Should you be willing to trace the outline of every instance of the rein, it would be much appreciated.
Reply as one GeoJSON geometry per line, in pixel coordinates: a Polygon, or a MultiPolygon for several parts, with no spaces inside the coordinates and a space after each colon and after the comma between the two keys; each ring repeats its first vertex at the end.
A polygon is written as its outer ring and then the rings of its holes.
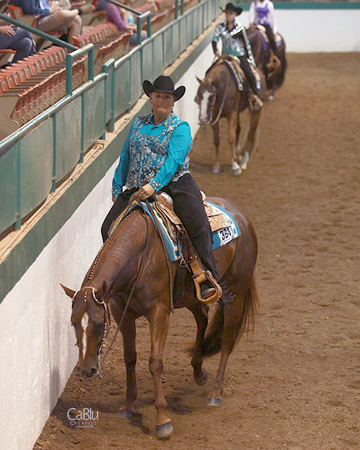
{"type": "MultiPolygon", "coordinates": [[[[215,120],[216,121],[210,122],[210,126],[214,126],[219,120],[225,103],[226,98],[230,80],[231,75],[230,77],[229,71],[227,71],[228,76],[225,91],[223,97],[222,102],[220,106],[218,114],[215,120]]],[[[214,106],[215,102],[215,98],[212,106],[211,109],[211,111],[214,106]]]]}
{"type": "MultiPolygon", "coordinates": [[[[135,281],[132,288],[129,296],[126,302],[124,310],[113,339],[110,344],[103,358],[103,363],[112,349],[112,348],[118,334],[122,325],[124,319],[131,299],[137,284],[138,277],[136,277],[135,281]]],[[[148,222],[146,219],[147,233],[147,237],[144,249],[139,260],[137,274],[139,274],[141,268],[142,262],[142,257],[146,250],[148,246],[149,240],[149,227],[148,222]]],[[[129,201],[129,205],[125,211],[123,218],[125,217],[126,213],[130,208],[132,206],[132,202],[129,201]]],[[[103,353],[99,351],[98,367],[100,370],[100,355],[103,353]]],[[[101,370],[98,374],[101,375],[101,370]]],[[[130,199],[131,200],[132,196],[130,199]]]]}
{"type": "MultiPolygon", "coordinates": [[[[104,331],[102,339],[101,344],[98,351],[98,360],[97,365],[98,377],[102,378],[100,358],[103,352],[103,347],[105,340],[109,334],[110,330],[110,312],[108,304],[104,300],[100,301],[96,298],[95,291],[96,293],[95,287],[85,286],[75,293],[73,297],[73,302],[78,292],[85,289],[91,289],[92,293],[93,300],[98,304],[104,306],[104,331]]],[[[135,281],[132,288],[129,296],[126,302],[124,310],[113,339],[110,344],[103,357],[102,362],[103,364],[112,348],[114,343],[122,325],[124,319],[131,299],[133,295],[135,289],[137,285],[138,278],[136,275],[135,281]]],[[[144,249],[139,260],[137,271],[137,274],[139,274],[141,268],[142,262],[142,257],[146,250],[148,246],[149,240],[149,227],[148,222],[146,219],[147,231],[147,237],[144,249]]],[[[124,212],[124,214],[117,226],[124,218],[129,209],[133,206],[133,202],[137,200],[131,201],[133,196],[129,200],[129,205],[124,212]]],[[[83,302],[87,302],[87,299],[85,295],[83,302]]]]}

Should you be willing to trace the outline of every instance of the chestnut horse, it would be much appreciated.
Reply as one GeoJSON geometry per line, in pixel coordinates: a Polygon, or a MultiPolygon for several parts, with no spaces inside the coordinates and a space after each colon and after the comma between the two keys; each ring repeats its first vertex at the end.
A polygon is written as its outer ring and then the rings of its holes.
{"type": "Polygon", "coordinates": [[[256,64],[264,74],[266,79],[267,93],[267,101],[272,101],[274,98],[274,92],[281,87],[285,79],[285,74],[287,66],[286,55],[286,45],[283,37],[279,34],[275,36],[277,44],[277,55],[280,61],[280,65],[277,67],[272,67],[270,63],[270,54],[268,50],[269,44],[265,42],[264,35],[257,27],[251,26],[248,30],[248,36],[256,64]]]}
{"type": "MultiPolygon", "coordinates": [[[[257,147],[259,124],[262,109],[255,111],[252,107],[249,97],[249,90],[248,83],[245,81],[243,91],[239,91],[227,65],[223,61],[230,58],[230,56],[222,56],[209,68],[203,81],[197,78],[200,84],[194,101],[199,105],[199,121],[201,125],[206,124],[210,124],[213,130],[213,135],[215,147],[215,163],[213,166],[213,173],[220,173],[220,160],[219,147],[220,143],[219,130],[219,122],[220,118],[227,118],[229,129],[229,142],[231,149],[233,175],[240,175],[242,170],[246,169],[250,154],[257,147]],[[240,124],[240,113],[248,108],[250,112],[250,124],[244,145],[240,148],[239,138],[241,129],[240,124]]],[[[266,85],[264,75],[261,71],[257,69],[261,83],[260,96],[264,100],[266,92],[266,85]]]]}
{"type": "MultiPolygon", "coordinates": [[[[172,431],[171,421],[166,412],[167,405],[162,388],[163,357],[171,309],[171,292],[175,275],[180,262],[167,262],[161,241],[152,219],[137,207],[122,220],[99,252],[85,277],[81,287],[77,292],[63,286],[66,294],[72,298],[72,311],[71,322],[75,329],[79,354],[78,368],[81,374],[91,377],[98,371],[102,347],[110,325],[110,310],[122,334],[127,383],[126,400],[121,409],[121,417],[131,417],[135,410],[134,403],[137,397],[137,388],[135,372],[136,360],[136,349],[135,345],[136,329],[135,320],[144,315],[150,324],[150,348],[149,368],[155,384],[155,404],[157,412],[156,434],[159,439],[168,438],[172,431]]],[[[194,316],[197,326],[196,341],[191,351],[192,355],[191,363],[195,382],[200,386],[207,382],[208,374],[202,366],[203,358],[221,352],[221,358],[216,378],[207,398],[207,406],[219,406],[223,388],[225,369],[230,355],[236,343],[253,322],[257,304],[254,271],[257,255],[257,239],[251,223],[232,203],[222,199],[208,199],[229,211],[238,224],[242,235],[214,251],[218,272],[222,279],[223,297],[217,304],[213,319],[208,327],[208,306],[197,300],[191,276],[188,274],[181,294],[175,302],[175,308],[187,308],[194,316]]]]}

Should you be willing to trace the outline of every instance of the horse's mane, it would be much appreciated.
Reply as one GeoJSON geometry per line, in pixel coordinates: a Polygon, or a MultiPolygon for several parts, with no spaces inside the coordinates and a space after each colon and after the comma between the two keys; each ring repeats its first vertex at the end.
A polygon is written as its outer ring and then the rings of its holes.
{"type": "Polygon", "coordinates": [[[84,283],[92,280],[99,261],[103,253],[109,245],[111,238],[114,239],[114,236],[126,225],[129,220],[132,215],[140,209],[136,208],[135,208],[121,220],[105,242],[103,244],[97,254],[85,278],[84,283]]]}

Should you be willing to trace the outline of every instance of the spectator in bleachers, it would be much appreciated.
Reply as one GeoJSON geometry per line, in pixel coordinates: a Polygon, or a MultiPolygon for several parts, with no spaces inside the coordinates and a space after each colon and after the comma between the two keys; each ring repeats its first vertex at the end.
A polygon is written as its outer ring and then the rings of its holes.
{"type": "MultiPolygon", "coordinates": [[[[137,27],[133,16],[130,12],[111,3],[105,0],[99,0],[97,4],[97,10],[106,11],[106,19],[107,21],[115,24],[119,31],[133,31],[133,33],[129,40],[129,45],[135,45],[137,42],[137,35],[136,31],[137,27]]],[[[142,41],[147,37],[146,33],[142,33],[142,41]]]]}
{"type": "Polygon", "coordinates": [[[21,7],[24,14],[36,15],[40,15],[37,22],[37,29],[44,32],[58,31],[67,34],[67,42],[74,45],[73,37],[81,33],[82,21],[78,9],[70,10],[66,9],[67,3],[66,4],[65,9],[60,5],[59,1],[53,1],[49,4],[49,0],[12,0],[13,5],[21,7]]]}
{"type": "Polygon", "coordinates": [[[30,32],[18,27],[12,26],[5,22],[0,23],[0,49],[11,49],[16,52],[13,58],[12,62],[14,63],[36,53],[34,41],[31,33],[30,32]]]}

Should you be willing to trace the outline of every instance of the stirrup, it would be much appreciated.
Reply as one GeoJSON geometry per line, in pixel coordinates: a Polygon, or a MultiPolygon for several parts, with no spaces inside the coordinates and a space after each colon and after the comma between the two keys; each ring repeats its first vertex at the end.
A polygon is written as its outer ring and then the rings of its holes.
{"type": "Polygon", "coordinates": [[[281,66],[281,62],[279,58],[274,54],[272,60],[272,65],[274,68],[275,69],[279,68],[281,66]]]}
{"type": "Polygon", "coordinates": [[[208,304],[217,302],[220,298],[222,294],[222,288],[218,284],[214,278],[209,271],[203,271],[198,274],[193,276],[193,277],[197,299],[203,303],[208,304]],[[201,284],[205,282],[205,281],[209,281],[214,290],[213,294],[205,298],[202,296],[201,289],[201,284]]]}
{"type": "Polygon", "coordinates": [[[251,106],[254,111],[258,111],[263,107],[263,103],[261,99],[255,94],[252,94],[251,97],[251,101],[249,102],[251,106]]]}
{"type": "Polygon", "coordinates": [[[269,57],[269,61],[267,65],[266,65],[268,69],[274,69],[274,70],[280,67],[281,66],[281,62],[280,60],[272,50],[270,50],[269,57]]]}

